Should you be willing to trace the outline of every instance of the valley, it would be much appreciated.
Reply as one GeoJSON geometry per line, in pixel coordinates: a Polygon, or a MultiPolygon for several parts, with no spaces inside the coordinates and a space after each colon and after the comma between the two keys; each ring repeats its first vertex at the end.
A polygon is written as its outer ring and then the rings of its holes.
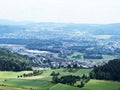
{"type": "Polygon", "coordinates": [[[103,90],[119,90],[120,86],[119,80],[112,80],[110,76],[111,74],[107,72],[111,70],[103,72],[102,71],[106,70],[108,66],[113,69],[110,70],[115,69],[117,74],[113,77],[119,76],[119,68],[117,71],[116,69],[118,65],[116,65],[114,69],[112,65],[109,66],[108,63],[112,60],[117,59],[119,61],[120,55],[120,45],[119,30],[120,24],[112,24],[100,25],[87,24],[57,23],[26,23],[28,24],[16,25],[0,25],[0,59],[1,63],[0,80],[0,89],[3,90],[101,90],[101,86],[103,90]],[[70,84],[69,80],[73,79],[74,83],[70,84]],[[75,77],[79,77],[79,79],[74,81],[75,77]],[[106,65],[106,66],[99,69],[99,67],[106,65]],[[93,76],[95,77],[90,77],[90,72],[93,76]],[[96,72],[97,66],[99,72],[96,72]],[[53,76],[51,75],[53,72],[53,76]],[[65,79],[68,78],[68,80],[65,79]]]}
{"type": "Polygon", "coordinates": [[[120,90],[120,0],[0,0],[0,90],[120,90]]]}

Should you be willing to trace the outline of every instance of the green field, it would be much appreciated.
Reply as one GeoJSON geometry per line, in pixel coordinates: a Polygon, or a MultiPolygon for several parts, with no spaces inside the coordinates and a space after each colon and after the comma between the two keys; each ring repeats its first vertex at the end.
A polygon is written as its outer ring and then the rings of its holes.
{"type": "Polygon", "coordinates": [[[26,74],[31,72],[33,71],[27,71],[15,72],[10,72],[6,71],[4,72],[0,72],[0,79],[6,79],[13,78],[17,78],[17,76],[22,74],[26,73],[26,74]]]}
{"type": "Polygon", "coordinates": [[[72,60],[84,60],[83,55],[85,54],[78,52],[76,52],[66,57],[69,59],[72,60]]]}
{"type": "Polygon", "coordinates": [[[105,62],[111,60],[116,59],[116,56],[106,55],[102,55],[103,57],[103,59],[86,59],[87,61],[100,62],[105,62]]]}
{"type": "Polygon", "coordinates": [[[54,85],[54,86],[49,89],[51,90],[87,90],[85,89],[79,88],[67,85],[61,84],[58,84],[54,85]]]}
{"type": "Polygon", "coordinates": [[[120,82],[107,81],[101,80],[90,80],[85,86],[83,89],[90,90],[118,90],[119,87],[120,89],[120,82]]]}
{"type": "Polygon", "coordinates": [[[93,69],[79,69],[74,71],[76,72],[69,72],[68,70],[64,69],[52,69],[54,70],[44,71],[42,75],[34,76],[25,78],[21,77],[23,78],[17,78],[17,76],[22,74],[24,73],[28,73],[32,71],[15,72],[0,72],[0,90],[32,90],[30,89],[37,90],[102,90],[100,89],[105,90],[118,90],[118,89],[120,86],[120,82],[105,81],[101,80],[91,80],[86,84],[84,88],[79,88],[67,85],[61,84],[55,84],[51,83],[51,79],[52,77],[50,75],[52,71],[59,72],[60,74],[60,76],[71,75],[77,75],[82,76],[84,74],[88,75],[88,73],[93,69]]]}
{"type": "Polygon", "coordinates": [[[103,57],[103,59],[84,59],[83,55],[84,57],[84,53],[76,52],[66,57],[70,60],[82,60],[96,62],[100,62],[107,61],[111,60],[116,59],[116,56],[106,55],[102,55],[103,57]]]}
{"type": "Polygon", "coordinates": [[[0,86],[0,90],[27,90],[29,89],[24,89],[20,88],[10,87],[0,86]]]}
{"type": "Polygon", "coordinates": [[[9,79],[7,80],[2,82],[2,84],[4,84],[8,86],[17,87],[22,88],[20,87],[25,88],[31,89],[30,88],[42,90],[47,90],[47,88],[48,88],[54,85],[54,83],[53,85],[50,81],[44,80],[35,80],[21,79],[9,79]]]}
{"type": "Polygon", "coordinates": [[[119,87],[120,89],[120,82],[107,81],[101,80],[91,80],[84,86],[86,87],[80,88],[74,87],[66,85],[60,84],[55,85],[49,89],[52,90],[118,90],[119,87]]]}

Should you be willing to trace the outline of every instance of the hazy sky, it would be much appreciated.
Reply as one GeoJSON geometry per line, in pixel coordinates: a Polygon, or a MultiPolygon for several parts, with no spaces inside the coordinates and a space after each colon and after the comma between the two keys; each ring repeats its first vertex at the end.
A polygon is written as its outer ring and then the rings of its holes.
{"type": "Polygon", "coordinates": [[[5,19],[21,21],[29,21],[46,22],[62,22],[85,23],[120,23],[120,0],[0,0],[0,19],[5,19]]]}

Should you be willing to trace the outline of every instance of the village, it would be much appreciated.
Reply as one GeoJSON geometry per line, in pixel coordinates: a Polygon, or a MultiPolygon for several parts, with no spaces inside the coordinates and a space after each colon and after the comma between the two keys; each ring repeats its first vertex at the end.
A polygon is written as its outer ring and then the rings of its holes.
{"type": "Polygon", "coordinates": [[[30,61],[32,64],[32,69],[35,70],[50,70],[52,68],[68,68],[66,67],[71,68],[91,68],[97,66],[97,63],[93,62],[89,62],[85,60],[74,60],[64,59],[57,56],[57,54],[47,51],[31,50],[26,49],[24,45],[17,45],[5,44],[1,44],[0,47],[5,48],[12,51],[14,54],[14,52],[17,53],[22,54],[20,55],[28,56],[30,60],[30,61]]]}

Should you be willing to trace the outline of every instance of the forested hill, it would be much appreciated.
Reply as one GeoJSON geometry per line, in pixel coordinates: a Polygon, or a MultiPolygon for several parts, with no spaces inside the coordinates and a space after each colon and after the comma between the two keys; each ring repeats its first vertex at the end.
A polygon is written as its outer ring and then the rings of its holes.
{"type": "Polygon", "coordinates": [[[106,64],[102,66],[95,67],[91,73],[90,72],[90,77],[93,78],[98,79],[111,80],[120,81],[120,59],[114,59],[116,60],[112,60],[110,61],[106,64]]]}
{"type": "Polygon", "coordinates": [[[3,49],[0,48],[0,71],[18,71],[27,70],[31,70],[31,66],[29,60],[26,60],[28,59],[16,53],[13,53],[7,50],[3,49]]]}

